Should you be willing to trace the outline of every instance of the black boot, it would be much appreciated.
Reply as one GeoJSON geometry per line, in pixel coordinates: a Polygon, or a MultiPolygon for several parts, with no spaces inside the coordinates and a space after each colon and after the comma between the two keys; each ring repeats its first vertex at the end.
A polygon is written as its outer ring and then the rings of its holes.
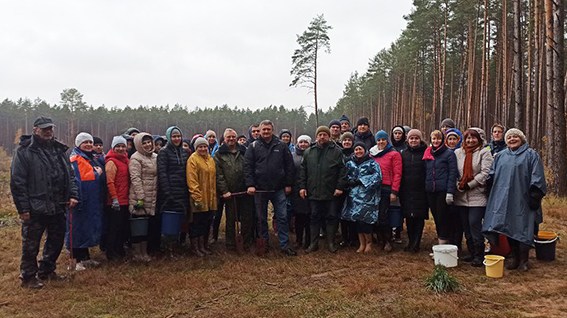
{"type": "Polygon", "coordinates": [[[336,253],[337,249],[335,245],[335,238],[337,230],[337,222],[335,221],[328,221],[326,225],[326,235],[328,251],[332,253],[336,253]]]}
{"type": "Polygon", "coordinates": [[[310,244],[308,248],[306,249],[305,253],[310,253],[314,252],[318,250],[318,246],[320,230],[320,226],[316,225],[317,226],[310,226],[310,244]]]}
{"type": "Polygon", "coordinates": [[[518,250],[519,249],[518,253],[519,257],[519,261],[518,270],[525,272],[528,271],[529,250],[531,248],[527,245],[520,242],[518,250]]]}
{"type": "Polygon", "coordinates": [[[34,289],[40,289],[44,286],[35,276],[24,280],[23,279],[21,285],[23,288],[34,289]]]}
{"type": "Polygon", "coordinates": [[[484,242],[480,242],[480,243],[474,245],[473,259],[471,265],[471,266],[476,267],[481,267],[485,265],[483,264],[484,258],[484,242]]]}
{"type": "Polygon", "coordinates": [[[512,258],[507,264],[506,268],[509,270],[514,270],[518,268],[519,266],[520,257],[519,256],[519,248],[518,246],[514,244],[515,245],[510,244],[510,250],[511,248],[510,255],[512,258]]]}

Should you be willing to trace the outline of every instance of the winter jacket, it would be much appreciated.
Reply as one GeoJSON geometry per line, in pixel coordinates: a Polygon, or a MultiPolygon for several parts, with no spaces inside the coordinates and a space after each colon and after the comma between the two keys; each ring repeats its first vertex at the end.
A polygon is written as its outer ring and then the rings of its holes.
{"type": "Polygon", "coordinates": [[[389,144],[382,152],[378,152],[378,147],[376,146],[372,147],[369,152],[371,157],[379,164],[382,174],[382,186],[390,186],[392,193],[398,195],[400,189],[400,185],[402,176],[402,159],[400,154],[389,144]]]}
{"type": "Polygon", "coordinates": [[[359,221],[369,224],[376,224],[378,220],[378,209],[380,201],[380,187],[382,176],[379,164],[367,155],[359,160],[351,160],[346,164],[347,176],[349,181],[359,180],[358,184],[351,188],[341,214],[341,219],[353,222],[359,221]]]}
{"type": "Polygon", "coordinates": [[[157,164],[159,188],[159,194],[161,206],[159,208],[160,211],[173,211],[185,213],[189,211],[189,193],[187,185],[186,175],[187,162],[189,155],[187,151],[182,146],[182,142],[176,147],[171,141],[171,132],[175,129],[181,131],[178,127],[172,126],[166,130],[166,137],[168,142],[164,148],[162,148],[157,157],[157,164]]]}
{"type": "Polygon", "coordinates": [[[192,154],[187,162],[187,181],[190,194],[191,204],[191,212],[205,212],[217,210],[216,174],[215,161],[208,153],[205,158],[196,152],[192,154]],[[195,204],[200,201],[200,207],[195,204]]]}
{"type": "Polygon", "coordinates": [[[26,135],[20,138],[20,143],[12,162],[10,186],[13,199],[19,214],[28,213],[35,215],[51,215],[65,212],[65,204],[72,198],[78,200],[78,192],[73,171],[69,159],[65,154],[69,148],[55,139],[45,145],[37,136],[26,135]]]}
{"type": "Polygon", "coordinates": [[[366,145],[366,149],[370,149],[377,144],[373,134],[369,129],[366,133],[362,134],[360,132],[356,131],[354,134],[354,140],[353,144],[357,142],[362,142],[366,145]]]}
{"type": "Polygon", "coordinates": [[[427,194],[425,186],[426,180],[426,166],[425,162],[422,158],[427,147],[425,143],[421,142],[420,146],[414,147],[409,146],[401,152],[402,162],[402,177],[400,189],[400,200],[404,217],[409,217],[423,219],[429,219],[429,208],[427,198],[427,194]]]}
{"type": "Polygon", "coordinates": [[[322,146],[317,143],[313,144],[305,151],[301,165],[301,169],[299,179],[299,188],[307,190],[307,196],[309,200],[332,200],[334,197],[334,190],[346,190],[346,173],[342,150],[333,142],[328,142],[322,146]]]}
{"type": "Polygon", "coordinates": [[[458,171],[456,158],[454,152],[450,150],[443,144],[436,152],[430,147],[426,149],[423,159],[426,163],[426,191],[430,193],[443,192],[454,194],[456,190],[456,186],[458,171]]]}
{"type": "Polygon", "coordinates": [[[246,152],[244,167],[244,173],[245,183],[247,187],[254,187],[259,190],[279,190],[285,187],[293,185],[295,172],[292,155],[287,145],[276,136],[272,136],[272,140],[268,143],[261,137],[249,146],[246,152]]]}
{"type": "Polygon", "coordinates": [[[111,149],[107,154],[105,158],[106,162],[105,168],[108,193],[107,198],[107,205],[111,205],[114,198],[118,199],[120,206],[127,206],[129,203],[129,190],[130,180],[128,164],[129,164],[127,153],[120,155],[116,153],[111,149]]]}
{"type": "Polygon", "coordinates": [[[507,144],[506,143],[503,139],[499,141],[491,141],[487,146],[493,156],[495,156],[500,152],[506,149],[507,148],[507,144]]]}
{"type": "Polygon", "coordinates": [[[390,140],[393,146],[396,151],[400,152],[405,149],[406,149],[407,145],[406,140],[406,134],[403,126],[399,125],[393,127],[391,133],[390,140]],[[402,139],[399,141],[395,141],[393,132],[396,127],[397,127],[401,128],[403,132],[402,135],[402,139]]]}
{"type": "MultiPolygon", "coordinates": [[[[74,148],[71,154],[70,161],[72,165],[79,195],[78,205],[72,209],[72,221],[73,231],[72,236],[73,240],[72,244],[73,248],[87,248],[97,246],[100,242],[102,231],[103,194],[104,180],[101,174],[95,171],[95,167],[102,168],[99,161],[93,157],[90,157],[78,148],[74,148]]],[[[68,226],[66,236],[67,247],[71,247],[70,240],[70,219],[68,219],[68,226]]]]}
{"type": "Polygon", "coordinates": [[[133,139],[137,150],[132,156],[129,163],[130,180],[131,182],[129,192],[130,213],[137,215],[155,215],[156,211],[156,206],[158,186],[157,163],[157,154],[155,154],[153,149],[149,152],[145,151],[142,146],[142,138],[146,136],[152,137],[147,133],[140,133],[133,139]],[[144,206],[140,209],[133,209],[139,199],[144,201],[144,206]]]}
{"type": "Polygon", "coordinates": [[[546,193],[546,183],[542,160],[538,153],[526,143],[516,150],[506,149],[500,152],[495,158],[489,173],[489,183],[492,182],[492,188],[488,199],[482,231],[493,243],[498,241],[498,233],[528,245],[534,247],[534,234],[535,224],[539,224],[543,221],[540,201],[546,193]]]}
{"type": "Polygon", "coordinates": [[[246,191],[246,186],[244,182],[243,171],[245,152],[246,154],[246,147],[236,144],[236,152],[232,153],[227,145],[223,144],[216,153],[214,160],[216,167],[216,186],[218,195],[222,195],[229,192],[234,193],[246,191]]]}
{"type": "Polygon", "coordinates": [[[219,148],[219,143],[217,142],[216,141],[214,145],[208,144],[209,150],[209,154],[210,152],[211,157],[214,157],[216,153],[219,148]]]}
{"type": "MultiPolygon", "coordinates": [[[[473,152],[472,160],[472,164],[474,176],[474,180],[467,183],[471,190],[462,191],[457,188],[454,198],[454,206],[475,207],[485,207],[486,205],[488,196],[486,192],[486,182],[493,160],[493,158],[488,148],[480,147],[473,152]]],[[[466,156],[466,152],[464,148],[458,148],[455,152],[459,174],[456,182],[459,183],[463,174],[464,164],[466,156]]]]}

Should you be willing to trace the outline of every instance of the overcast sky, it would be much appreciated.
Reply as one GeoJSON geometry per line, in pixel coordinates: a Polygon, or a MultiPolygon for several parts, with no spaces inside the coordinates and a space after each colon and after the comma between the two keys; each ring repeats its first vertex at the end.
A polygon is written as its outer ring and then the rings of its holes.
{"type": "Polygon", "coordinates": [[[180,104],[193,108],[227,104],[233,106],[255,109],[272,105],[283,105],[289,108],[313,105],[313,98],[305,88],[290,88],[291,55],[297,47],[296,34],[301,34],[316,15],[323,14],[330,25],[331,55],[321,55],[319,63],[319,106],[325,109],[336,104],[351,73],[356,70],[364,74],[370,58],[397,38],[406,24],[402,17],[411,11],[411,0],[304,1],[231,0],[217,1],[175,0],[150,1],[142,0],[52,1],[0,0],[1,17],[0,22],[0,99],[41,98],[50,103],[58,103],[62,89],[74,87],[84,94],[84,101],[93,106],[122,107],[126,106],[180,104]]]}

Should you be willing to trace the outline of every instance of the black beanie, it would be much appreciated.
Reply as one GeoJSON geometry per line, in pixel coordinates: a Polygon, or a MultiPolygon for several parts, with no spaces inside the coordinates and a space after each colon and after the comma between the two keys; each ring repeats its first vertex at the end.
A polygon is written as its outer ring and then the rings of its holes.
{"type": "Polygon", "coordinates": [[[355,148],[360,146],[361,147],[366,151],[364,152],[368,151],[366,144],[363,142],[359,141],[355,143],[352,148],[355,149],[355,148]]]}
{"type": "Polygon", "coordinates": [[[358,118],[357,125],[357,126],[361,125],[365,125],[370,126],[369,123],[369,122],[368,118],[364,117],[363,117],[359,119],[358,118]]]}
{"type": "Polygon", "coordinates": [[[336,125],[340,127],[341,125],[340,121],[336,120],[332,120],[332,122],[331,120],[328,126],[330,128],[334,125],[336,125]]]}
{"type": "Polygon", "coordinates": [[[292,137],[292,134],[290,130],[286,129],[282,129],[280,132],[279,136],[280,140],[283,134],[289,134],[290,138],[292,137]]]}
{"type": "Polygon", "coordinates": [[[93,137],[93,143],[94,145],[99,144],[103,145],[101,144],[103,144],[103,140],[101,138],[97,137],[93,137]]]}
{"type": "Polygon", "coordinates": [[[349,123],[350,126],[350,121],[348,117],[347,116],[343,114],[340,118],[339,120],[341,123],[345,121],[349,123]]]}

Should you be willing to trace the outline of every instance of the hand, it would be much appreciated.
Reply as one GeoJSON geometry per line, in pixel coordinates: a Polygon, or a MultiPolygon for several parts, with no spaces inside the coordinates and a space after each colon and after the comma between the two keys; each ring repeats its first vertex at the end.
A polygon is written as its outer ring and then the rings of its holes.
{"type": "Polygon", "coordinates": [[[103,171],[100,167],[96,166],[95,168],[94,166],[94,170],[99,174],[97,175],[102,175],[103,171]]]}
{"type": "Polygon", "coordinates": [[[307,193],[306,189],[301,189],[299,193],[300,197],[303,199],[305,199],[307,195],[307,193]]]}
{"type": "Polygon", "coordinates": [[[231,197],[232,196],[231,192],[228,192],[226,193],[221,196],[225,199],[227,199],[231,197]]]}
{"type": "Polygon", "coordinates": [[[69,205],[68,203],[69,208],[73,208],[74,207],[78,204],[78,200],[71,198],[69,201],[69,205]]]}
{"type": "Polygon", "coordinates": [[[454,198],[453,194],[449,193],[447,193],[446,197],[446,201],[447,205],[452,205],[454,202],[454,198]]]}
{"type": "Polygon", "coordinates": [[[342,195],[343,193],[343,191],[338,189],[337,188],[334,192],[334,196],[337,197],[342,195]]]}
{"type": "Polygon", "coordinates": [[[144,206],[144,201],[142,200],[138,200],[135,206],[134,205],[134,209],[138,210],[139,209],[143,208],[144,206]]]}
{"type": "Polygon", "coordinates": [[[197,209],[202,209],[203,207],[202,202],[200,201],[196,201],[195,200],[194,205],[197,209]]]}
{"type": "Polygon", "coordinates": [[[291,186],[287,186],[286,188],[285,186],[285,194],[288,195],[290,194],[292,190],[291,186]]]}
{"type": "Polygon", "coordinates": [[[120,210],[120,206],[119,202],[117,198],[113,198],[112,202],[112,206],[111,206],[113,210],[118,211],[120,210]]]}
{"type": "Polygon", "coordinates": [[[392,193],[390,195],[390,202],[393,202],[397,200],[397,195],[392,193]]]}
{"type": "Polygon", "coordinates": [[[352,179],[354,180],[349,180],[348,183],[351,188],[355,187],[359,185],[362,185],[362,182],[361,181],[357,179],[352,179]]]}
{"type": "Polygon", "coordinates": [[[256,188],[254,187],[250,187],[247,189],[247,193],[250,195],[254,195],[256,191],[256,188]]]}
{"type": "Polygon", "coordinates": [[[21,213],[19,216],[22,221],[24,221],[24,222],[29,220],[30,218],[30,213],[28,212],[24,212],[26,213],[21,213]]]}

